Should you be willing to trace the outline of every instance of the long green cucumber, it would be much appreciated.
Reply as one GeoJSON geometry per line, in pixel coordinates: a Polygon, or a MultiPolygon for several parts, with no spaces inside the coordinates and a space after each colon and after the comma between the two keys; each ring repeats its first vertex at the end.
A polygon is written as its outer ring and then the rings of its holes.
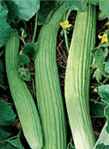
{"type": "Polygon", "coordinates": [[[90,119],[89,106],[89,92],[90,72],[91,52],[91,50],[93,50],[95,44],[96,26],[96,11],[94,7],[90,6],[88,6],[87,10],[84,12],[78,12],[77,15],[73,34],[70,48],[69,53],[67,64],[65,80],[65,93],[66,103],[69,120],[70,125],[76,149],[92,149],[95,143],[94,138],[91,121],[90,119]]]}
{"type": "Polygon", "coordinates": [[[9,85],[12,97],[14,101],[15,105],[21,124],[24,134],[25,138],[26,136],[27,141],[32,149],[41,149],[43,144],[42,133],[39,116],[35,106],[35,104],[29,91],[27,88],[26,84],[20,79],[17,70],[17,64],[19,45],[19,39],[17,34],[16,33],[12,33],[9,40],[8,41],[6,47],[6,68],[9,85]]]}
{"type": "Polygon", "coordinates": [[[66,11],[65,5],[63,3],[63,5],[59,7],[53,15],[49,22],[42,27],[39,37],[38,41],[39,47],[38,46],[35,62],[35,74],[36,88],[37,102],[40,115],[44,134],[44,149],[66,149],[66,127],[64,111],[63,105],[63,101],[61,93],[59,81],[58,72],[56,61],[56,44],[57,34],[59,26],[59,23],[66,11]]]}

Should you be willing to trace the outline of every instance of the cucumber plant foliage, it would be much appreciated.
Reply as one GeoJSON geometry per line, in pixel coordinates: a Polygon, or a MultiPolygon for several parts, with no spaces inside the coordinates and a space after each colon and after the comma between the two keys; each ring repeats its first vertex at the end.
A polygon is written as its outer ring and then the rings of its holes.
{"type": "Polygon", "coordinates": [[[22,143],[22,131],[23,129],[23,134],[30,148],[35,149],[66,149],[66,147],[80,149],[98,149],[109,148],[109,83],[103,84],[102,81],[104,78],[109,79],[109,62],[108,55],[109,45],[103,44],[94,49],[95,42],[97,14],[95,10],[99,11],[98,16],[98,20],[109,19],[109,0],[64,0],[60,1],[56,0],[51,1],[47,0],[0,0],[0,78],[0,88],[6,93],[7,97],[1,97],[0,102],[0,149],[14,149],[18,148],[22,149],[26,148],[22,143]],[[59,24],[70,10],[73,10],[77,12],[72,38],[69,50],[65,78],[65,102],[61,93],[60,85],[56,60],[56,45],[59,28],[59,24]],[[91,122],[89,104],[89,95],[90,77],[91,73],[90,68],[93,72],[93,77],[91,77],[97,81],[97,90],[100,100],[95,103],[91,101],[91,116],[95,118],[97,117],[106,119],[105,124],[96,142],[91,122]],[[72,138],[74,142],[74,145],[67,146],[67,137],[66,118],[65,109],[67,112],[68,122],[71,130],[72,138]],[[19,123],[22,124],[17,129],[17,133],[11,132],[11,129],[19,123]],[[7,96],[13,99],[14,105],[8,102],[7,96]],[[8,88],[5,84],[5,75],[8,79],[8,88]],[[29,85],[32,84],[32,91],[29,90],[29,85]],[[91,53],[93,56],[93,60],[91,65],[91,53]],[[7,94],[7,90],[10,90],[11,95],[7,94]],[[23,31],[18,25],[23,26],[23,31]],[[23,36],[24,32],[27,33],[25,37],[23,36]],[[5,63],[3,58],[5,52],[5,63]],[[31,38],[35,34],[34,40],[31,38]],[[6,69],[5,73],[2,66],[6,69]],[[30,70],[31,66],[33,70],[30,70]],[[6,63],[6,68],[4,66],[6,63]]]}

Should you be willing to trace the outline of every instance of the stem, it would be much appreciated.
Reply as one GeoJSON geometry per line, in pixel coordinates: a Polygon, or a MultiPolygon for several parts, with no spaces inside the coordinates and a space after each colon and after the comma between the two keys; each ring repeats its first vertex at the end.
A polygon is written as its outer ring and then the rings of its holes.
{"type": "Polygon", "coordinates": [[[67,52],[68,52],[69,47],[68,42],[67,31],[65,30],[63,30],[64,32],[65,44],[66,44],[67,52]]]}
{"type": "Polygon", "coordinates": [[[35,18],[35,23],[33,36],[32,41],[34,44],[36,35],[37,29],[37,20],[38,16],[37,18],[37,12],[35,18]]]}

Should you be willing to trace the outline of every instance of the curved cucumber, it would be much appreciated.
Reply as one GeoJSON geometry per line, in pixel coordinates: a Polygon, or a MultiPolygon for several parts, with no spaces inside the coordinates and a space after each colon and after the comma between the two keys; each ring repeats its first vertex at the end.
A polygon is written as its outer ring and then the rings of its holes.
{"type": "Polygon", "coordinates": [[[46,24],[43,26],[39,36],[39,41],[38,39],[39,45],[38,50],[36,55],[35,64],[35,73],[36,87],[36,91],[38,107],[40,115],[43,128],[44,136],[44,143],[45,141],[44,149],[66,149],[66,134],[64,109],[63,105],[63,101],[61,93],[59,81],[58,72],[56,61],[56,46],[57,32],[59,27],[59,23],[63,16],[66,11],[65,5],[61,5],[56,11],[53,15],[48,24],[46,24]]]}
{"type": "Polygon", "coordinates": [[[24,134],[25,138],[26,136],[27,141],[32,149],[41,149],[42,147],[43,140],[42,139],[42,133],[39,116],[35,106],[35,104],[29,91],[27,88],[26,84],[20,79],[17,70],[17,62],[19,46],[19,39],[16,33],[12,33],[9,40],[8,41],[6,47],[6,68],[9,84],[10,89],[12,97],[14,101],[16,109],[18,113],[19,118],[21,123],[24,134]]]}
{"type": "Polygon", "coordinates": [[[97,11],[92,6],[88,6],[87,10],[84,12],[78,12],[76,19],[73,36],[72,38],[71,45],[68,58],[66,73],[65,82],[65,94],[67,110],[70,124],[75,145],[76,149],[92,149],[95,143],[92,128],[89,111],[89,90],[90,72],[91,52],[91,50],[93,50],[95,44],[95,40],[96,30],[95,32],[96,26],[96,15],[95,11],[97,11]]]}

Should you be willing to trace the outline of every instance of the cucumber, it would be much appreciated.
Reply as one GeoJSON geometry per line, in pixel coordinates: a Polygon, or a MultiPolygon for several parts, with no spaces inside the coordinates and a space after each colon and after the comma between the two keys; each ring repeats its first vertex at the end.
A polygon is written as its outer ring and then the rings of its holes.
{"type": "Polygon", "coordinates": [[[66,104],[69,120],[70,125],[74,142],[76,149],[92,149],[94,145],[95,141],[93,133],[89,110],[89,93],[90,73],[91,53],[95,45],[96,25],[96,12],[95,8],[89,5],[86,11],[84,12],[78,12],[77,15],[73,34],[70,48],[69,53],[67,64],[65,79],[65,96],[66,104]]]}
{"type": "Polygon", "coordinates": [[[19,38],[17,34],[18,33],[11,33],[10,37],[6,45],[6,55],[5,53],[6,68],[9,85],[12,97],[15,104],[16,109],[20,120],[24,135],[27,140],[28,143],[32,149],[41,149],[43,144],[42,128],[41,127],[39,115],[34,102],[32,96],[29,91],[26,85],[20,78],[17,71],[18,49],[19,51],[19,38]]]}
{"type": "Polygon", "coordinates": [[[35,64],[35,74],[36,90],[38,109],[40,114],[44,136],[44,149],[66,149],[66,126],[64,110],[63,99],[61,93],[59,79],[57,66],[56,61],[56,42],[59,25],[60,22],[62,18],[66,11],[66,7],[63,3],[56,11],[52,16],[49,22],[42,27],[39,37],[38,42],[38,47],[36,55],[35,64]]]}

